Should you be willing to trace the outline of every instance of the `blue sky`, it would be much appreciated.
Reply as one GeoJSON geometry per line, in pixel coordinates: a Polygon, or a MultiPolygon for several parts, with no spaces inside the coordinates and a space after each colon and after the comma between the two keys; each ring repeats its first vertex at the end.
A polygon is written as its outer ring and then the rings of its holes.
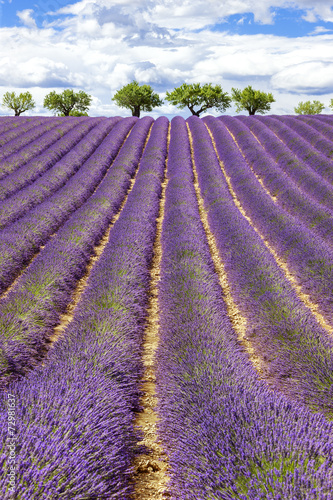
{"type": "MultiPolygon", "coordinates": [[[[322,0],[233,0],[48,0],[0,0],[0,95],[7,90],[28,90],[34,95],[37,105],[35,113],[44,114],[43,97],[51,90],[59,91],[65,88],[84,89],[94,97],[90,114],[102,115],[126,114],[125,110],[119,110],[110,99],[118,88],[134,79],[152,85],[163,99],[166,91],[184,82],[219,83],[229,93],[232,87],[240,88],[250,84],[255,88],[272,92],[276,100],[272,107],[272,113],[283,114],[291,113],[299,101],[319,99],[327,106],[333,96],[333,11],[331,1],[322,0]]],[[[178,111],[166,103],[162,108],[156,110],[155,115],[163,114],[170,116],[178,111]]],[[[6,114],[5,110],[0,107],[0,114],[6,114]]]]}

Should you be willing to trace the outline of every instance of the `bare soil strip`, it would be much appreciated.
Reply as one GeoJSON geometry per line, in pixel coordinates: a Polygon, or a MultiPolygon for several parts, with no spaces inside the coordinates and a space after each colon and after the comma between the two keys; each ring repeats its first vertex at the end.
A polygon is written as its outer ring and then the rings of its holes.
{"type": "MultiPolygon", "coordinates": [[[[143,352],[144,373],[141,387],[143,395],[140,401],[142,409],[135,421],[135,425],[143,434],[143,438],[137,446],[145,446],[147,452],[137,456],[134,462],[134,491],[133,500],[161,500],[169,496],[167,489],[168,478],[167,474],[168,466],[168,458],[157,435],[156,427],[159,418],[155,408],[157,403],[156,388],[156,379],[154,365],[154,359],[158,344],[159,338],[158,282],[160,278],[160,267],[162,252],[161,244],[162,224],[164,216],[165,194],[168,180],[166,176],[167,162],[166,158],[164,178],[162,185],[162,192],[156,231],[151,269],[150,294],[146,327],[144,335],[143,352]]],[[[169,123],[168,140],[168,149],[170,140],[170,125],[169,123]]]]}
{"type": "Polygon", "coordinates": [[[221,169],[225,177],[231,194],[235,204],[241,213],[257,233],[263,241],[265,245],[272,254],[280,268],[284,271],[286,278],[294,289],[299,298],[315,317],[318,323],[331,335],[333,335],[333,328],[319,311],[319,306],[311,300],[310,296],[302,291],[302,287],[297,282],[295,278],[289,270],[287,263],[282,259],[278,255],[274,249],[255,226],[250,218],[246,213],[237,197],[236,193],[234,191],[229,177],[226,172],[223,164],[218,155],[214,138],[209,128],[206,126],[211,138],[221,169]]]}
{"type": "Polygon", "coordinates": [[[205,232],[216,272],[218,276],[226,305],[229,318],[237,336],[239,342],[245,349],[252,363],[260,375],[262,375],[265,363],[256,353],[252,346],[251,342],[246,337],[246,332],[247,322],[245,317],[241,313],[233,298],[225,270],[225,268],[217,247],[214,236],[210,229],[206,211],[205,211],[203,199],[201,195],[194,158],[193,149],[193,141],[191,132],[187,123],[188,131],[190,142],[192,162],[194,177],[194,186],[198,203],[201,219],[205,232]]]}
{"type": "MultiPolygon", "coordinates": [[[[112,219],[104,235],[98,244],[94,247],[94,251],[86,267],[85,273],[78,282],[72,294],[71,300],[67,306],[66,310],[60,317],[59,324],[54,329],[52,335],[48,338],[48,343],[54,344],[64,333],[67,327],[73,319],[75,309],[87,284],[90,275],[94,266],[100,258],[109,240],[111,230],[116,222],[119,218],[123,208],[134,185],[137,176],[139,164],[138,164],[137,168],[128,188],[127,192],[122,202],[116,215],[112,219]]],[[[150,136],[152,124],[147,135],[143,150],[144,151],[150,136]]],[[[123,145],[126,141],[130,133],[129,131],[119,151],[120,151],[123,145]]]]}

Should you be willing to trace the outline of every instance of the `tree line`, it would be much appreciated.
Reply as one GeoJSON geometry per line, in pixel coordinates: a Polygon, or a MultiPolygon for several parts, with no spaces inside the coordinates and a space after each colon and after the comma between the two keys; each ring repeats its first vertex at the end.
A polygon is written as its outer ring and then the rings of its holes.
{"type": "MultiPolygon", "coordinates": [[[[258,113],[263,114],[271,109],[271,105],[275,100],[272,94],[253,89],[251,85],[243,89],[232,88],[231,96],[218,85],[194,83],[190,84],[184,83],[170,92],[166,92],[166,100],[180,109],[188,108],[192,115],[198,116],[209,109],[214,109],[223,112],[230,107],[232,102],[236,103],[236,112],[246,111],[251,115],[258,113]]],[[[141,85],[135,80],[116,91],[112,99],[119,107],[129,109],[133,116],[140,117],[141,111],[150,112],[155,108],[163,105],[163,101],[150,85],[141,85]]],[[[61,93],[51,92],[44,97],[44,107],[52,111],[58,116],[87,116],[92,97],[83,91],[76,92],[70,89],[66,89],[61,93]]],[[[15,116],[19,116],[24,112],[32,109],[36,106],[31,93],[27,91],[18,95],[13,92],[6,92],[3,97],[2,104],[5,107],[14,111],[15,116]]],[[[300,102],[294,109],[295,113],[312,115],[321,113],[326,106],[319,101],[312,101],[300,102]]],[[[333,110],[333,98],[329,105],[333,110]]]]}

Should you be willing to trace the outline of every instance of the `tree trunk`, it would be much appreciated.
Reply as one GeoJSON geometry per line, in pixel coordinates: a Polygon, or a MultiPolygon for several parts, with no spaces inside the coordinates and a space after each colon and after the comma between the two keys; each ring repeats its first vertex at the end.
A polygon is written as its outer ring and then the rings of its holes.
{"type": "Polygon", "coordinates": [[[139,118],[140,116],[140,105],[136,105],[132,111],[132,116],[135,116],[139,118]]]}
{"type": "Polygon", "coordinates": [[[21,112],[20,110],[15,110],[15,116],[20,116],[21,112]]]}
{"type": "Polygon", "coordinates": [[[201,110],[197,111],[194,110],[193,106],[188,106],[188,107],[190,110],[192,114],[193,115],[199,117],[200,115],[201,110]]]}
{"type": "Polygon", "coordinates": [[[249,115],[255,115],[255,110],[250,110],[249,113],[249,115]]]}

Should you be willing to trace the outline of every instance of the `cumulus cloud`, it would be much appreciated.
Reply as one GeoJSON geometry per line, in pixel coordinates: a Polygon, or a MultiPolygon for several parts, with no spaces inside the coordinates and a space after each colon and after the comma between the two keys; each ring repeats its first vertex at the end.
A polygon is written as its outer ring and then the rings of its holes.
{"type": "Polygon", "coordinates": [[[317,94],[329,93],[333,87],[333,64],[320,61],[308,61],[290,66],[276,73],[271,80],[273,87],[277,89],[288,89],[289,91],[294,93],[317,94]]]}
{"type": "Polygon", "coordinates": [[[23,25],[31,29],[33,29],[37,28],[36,22],[35,21],[32,16],[33,12],[34,12],[33,9],[24,9],[26,10],[19,11],[18,10],[17,15],[23,25]]]}
{"type": "MultiPolygon", "coordinates": [[[[271,108],[273,113],[289,113],[303,96],[328,95],[332,88],[332,71],[333,57],[330,49],[333,36],[319,25],[308,37],[290,38],[271,35],[235,35],[226,22],[224,32],[210,29],[216,22],[226,20],[229,14],[253,12],[258,22],[274,22],[274,7],[290,5],[290,1],[276,0],[270,2],[259,0],[225,0],[222,4],[216,0],[113,0],[83,0],[58,9],[57,15],[49,17],[41,29],[35,25],[31,8],[21,12],[22,27],[0,28],[0,56],[2,63],[0,70],[0,94],[10,87],[13,90],[22,88],[39,89],[36,98],[42,103],[44,95],[51,90],[66,88],[84,89],[94,97],[90,113],[96,115],[126,115],[110,100],[118,88],[136,78],[141,83],[150,83],[161,96],[183,82],[220,83],[228,93],[232,87],[240,88],[249,84],[264,91],[273,91],[276,101],[271,108]]],[[[316,19],[331,15],[329,2],[318,2],[314,8],[307,0],[293,1],[294,7],[303,8],[316,19]]],[[[176,109],[167,104],[157,109],[154,115],[175,113],[176,109]]]]}

